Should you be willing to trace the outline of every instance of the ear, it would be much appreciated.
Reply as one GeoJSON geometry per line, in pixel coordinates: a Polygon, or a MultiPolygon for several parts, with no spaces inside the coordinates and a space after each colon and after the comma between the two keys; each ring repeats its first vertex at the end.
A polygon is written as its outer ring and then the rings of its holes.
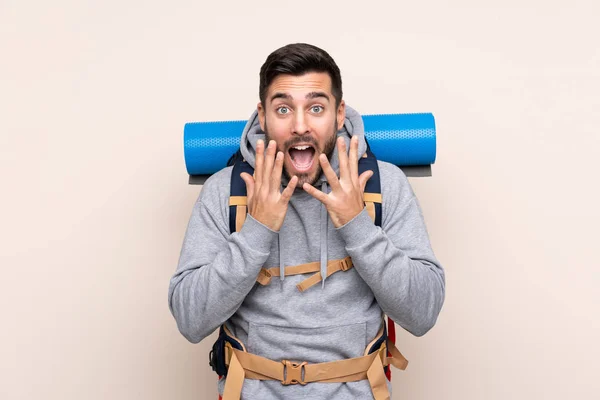
{"type": "Polygon", "coordinates": [[[259,121],[261,128],[261,129],[264,133],[265,129],[265,111],[261,101],[257,105],[257,109],[259,121]]]}
{"type": "Polygon", "coordinates": [[[336,116],[338,129],[340,129],[343,127],[345,119],[345,104],[344,100],[341,100],[340,104],[337,110],[337,114],[336,116]]]}

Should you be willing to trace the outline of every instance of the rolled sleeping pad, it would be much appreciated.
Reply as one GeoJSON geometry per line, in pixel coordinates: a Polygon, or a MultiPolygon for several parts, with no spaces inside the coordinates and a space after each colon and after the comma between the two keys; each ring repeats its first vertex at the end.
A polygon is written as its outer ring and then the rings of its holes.
{"type": "MultiPolygon", "coordinates": [[[[363,115],[365,135],[372,151],[379,160],[386,161],[401,167],[405,172],[412,171],[408,176],[431,176],[430,165],[435,162],[436,154],[436,133],[434,117],[431,113],[416,113],[414,114],[389,114],[363,115]]],[[[203,183],[206,177],[215,173],[226,166],[229,159],[239,148],[241,135],[247,122],[243,120],[231,121],[201,122],[186,123],[184,129],[184,153],[186,166],[190,179],[190,183],[203,183]],[[203,179],[194,179],[194,177],[203,177],[203,179]]]]}

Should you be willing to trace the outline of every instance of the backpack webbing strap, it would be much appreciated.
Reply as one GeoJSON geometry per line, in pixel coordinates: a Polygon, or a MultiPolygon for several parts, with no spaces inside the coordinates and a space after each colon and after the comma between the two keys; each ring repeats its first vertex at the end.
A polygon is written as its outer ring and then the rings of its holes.
{"type": "Polygon", "coordinates": [[[319,363],[293,362],[288,360],[276,361],[241,350],[233,348],[230,343],[226,342],[225,364],[229,367],[223,396],[223,400],[239,400],[243,384],[245,379],[272,380],[280,381],[283,385],[298,384],[303,385],[313,382],[352,382],[367,379],[372,389],[373,397],[377,400],[389,400],[389,394],[385,380],[384,368],[391,364],[398,368],[404,370],[409,363],[393,344],[385,339],[385,326],[382,326],[379,332],[367,347],[363,356],[335,361],[319,363]],[[391,352],[392,356],[386,356],[391,352]]]}
{"type": "Polygon", "coordinates": [[[358,164],[359,175],[368,170],[373,171],[373,176],[367,181],[364,192],[364,196],[363,198],[369,214],[373,220],[376,226],[381,227],[382,222],[381,193],[380,175],[376,157],[373,154],[368,148],[365,156],[360,158],[358,164]]]}
{"type": "MultiPolygon", "coordinates": [[[[315,274],[296,285],[298,290],[302,293],[319,282],[323,280],[320,271],[320,261],[308,263],[292,266],[285,266],[285,272],[286,276],[304,274],[316,272],[315,274]]],[[[333,260],[329,260],[327,264],[327,277],[339,271],[347,271],[353,267],[352,261],[350,257],[347,257],[343,259],[333,260]]],[[[267,268],[262,268],[257,278],[257,282],[263,286],[270,284],[272,278],[280,276],[280,268],[278,267],[267,268]]]]}
{"type": "Polygon", "coordinates": [[[375,204],[381,205],[382,199],[381,194],[375,193],[368,193],[364,192],[363,195],[363,200],[368,213],[371,219],[375,222],[377,218],[377,214],[375,204]]]}
{"type": "Polygon", "coordinates": [[[230,196],[229,207],[235,207],[235,231],[239,231],[241,228],[246,218],[247,212],[247,196],[230,196]]]}
{"type": "Polygon", "coordinates": [[[254,175],[254,170],[245,160],[238,160],[233,164],[233,168],[231,178],[230,192],[229,213],[229,222],[230,234],[239,231],[245,220],[247,212],[247,196],[245,183],[240,176],[241,172],[246,172],[251,175],[254,175]]]}

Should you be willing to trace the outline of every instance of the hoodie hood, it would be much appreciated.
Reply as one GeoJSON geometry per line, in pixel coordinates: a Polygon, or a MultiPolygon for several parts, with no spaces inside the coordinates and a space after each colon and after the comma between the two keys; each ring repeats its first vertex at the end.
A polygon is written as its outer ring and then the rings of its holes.
{"type": "MultiPolygon", "coordinates": [[[[256,144],[259,139],[265,140],[265,134],[261,129],[258,116],[258,112],[255,110],[249,119],[244,129],[240,143],[240,147],[242,155],[247,162],[254,168],[256,157],[256,144]]],[[[358,150],[360,158],[365,153],[367,147],[364,134],[364,127],[362,117],[357,111],[346,105],[346,114],[344,123],[337,133],[337,137],[341,136],[345,138],[347,148],[349,148],[351,136],[357,136],[359,139],[359,146],[358,150]]],[[[333,168],[339,176],[339,163],[337,145],[334,149],[330,162],[333,168]]],[[[323,173],[315,184],[316,187],[320,186],[327,181],[323,173]]],[[[287,178],[283,173],[282,178],[283,183],[287,185],[287,178]]]]}
{"type": "MultiPolygon", "coordinates": [[[[258,116],[258,112],[254,110],[245,127],[241,138],[240,147],[243,158],[254,168],[256,159],[256,144],[259,139],[265,140],[265,134],[261,129],[258,116]]],[[[345,110],[345,120],[343,126],[338,130],[336,135],[343,137],[346,143],[346,148],[350,149],[350,140],[353,135],[359,137],[359,159],[366,151],[367,147],[365,139],[363,121],[361,116],[357,111],[346,105],[345,110]]],[[[320,221],[320,270],[322,278],[322,288],[324,286],[327,275],[328,247],[327,234],[329,220],[329,216],[325,206],[321,204],[320,221]]],[[[285,279],[285,258],[282,250],[281,241],[281,237],[279,237],[279,253],[280,279],[285,279]]],[[[330,159],[330,164],[339,177],[339,162],[337,145],[334,150],[330,159]]],[[[320,188],[325,193],[329,192],[327,180],[323,172],[313,186],[320,188]]],[[[282,185],[287,185],[288,179],[286,175],[282,173],[282,185]]]]}

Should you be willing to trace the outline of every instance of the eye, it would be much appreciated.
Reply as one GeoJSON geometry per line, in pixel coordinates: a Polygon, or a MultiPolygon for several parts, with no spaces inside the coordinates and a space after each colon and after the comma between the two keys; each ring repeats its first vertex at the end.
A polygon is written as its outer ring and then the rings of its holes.
{"type": "Polygon", "coordinates": [[[282,107],[278,107],[276,110],[277,113],[280,114],[284,115],[289,113],[289,108],[284,106],[280,106],[282,107]]]}
{"type": "Polygon", "coordinates": [[[311,112],[317,114],[322,112],[324,108],[321,106],[312,106],[311,108],[311,112]]]}

